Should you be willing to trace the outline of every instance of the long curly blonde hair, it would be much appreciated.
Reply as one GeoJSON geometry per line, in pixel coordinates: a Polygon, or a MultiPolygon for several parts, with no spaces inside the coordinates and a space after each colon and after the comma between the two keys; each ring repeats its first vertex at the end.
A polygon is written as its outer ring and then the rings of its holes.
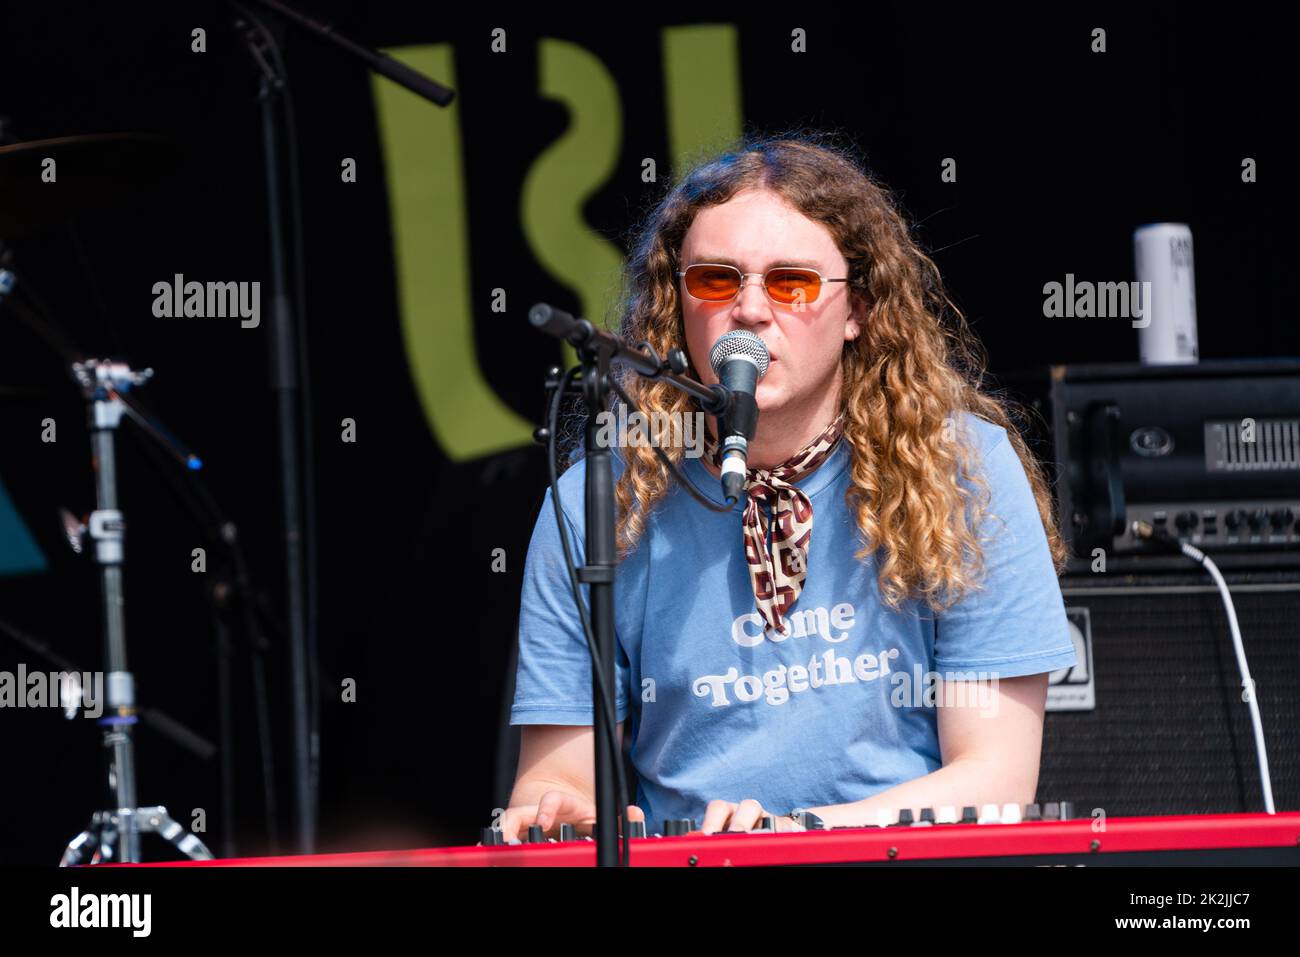
{"type": "MultiPolygon", "coordinates": [[[[619,313],[620,335],[628,342],[648,341],[660,356],[686,345],[676,272],[684,236],[698,213],[752,187],[773,190],[809,218],[827,227],[850,266],[850,294],[866,308],[862,334],[843,346],[842,408],[847,412],[844,436],[852,451],[846,505],[854,511],[864,545],[854,556],[862,561],[878,550],[878,583],[882,598],[895,611],[909,598],[924,600],[937,614],[978,585],[985,565],[977,532],[988,505],[988,488],[972,465],[970,448],[952,424],[962,409],[1003,427],[1027,473],[1058,575],[1066,558],[1045,475],[1012,420],[1025,410],[983,387],[985,353],[944,291],[937,266],[913,240],[888,191],[876,183],[848,149],[823,133],[744,138],[739,144],[686,170],[634,231],[619,313]]],[[[672,477],[649,446],[621,448],[626,466],[616,485],[618,553],[624,559],[644,534],[650,514],[671,488],[672,477]]],[[[615,374],[634,405],[646,414],[694,412],[693,401],[671,385],[622,370],[615,374]]],[[[663,448],[668,458],[680,464],[684,448],[663,448]]],[[[693,363],[687,374],[699,378],[693,363]]]]}

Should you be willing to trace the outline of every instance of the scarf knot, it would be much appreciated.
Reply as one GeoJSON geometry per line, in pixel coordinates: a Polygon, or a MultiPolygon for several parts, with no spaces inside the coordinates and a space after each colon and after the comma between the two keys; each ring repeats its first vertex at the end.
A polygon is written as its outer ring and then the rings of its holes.
{"type": "MultiPolygon", "coordinates": [[[[742,519],[742,536],[746,560],[757,609],[765,624],[765,629],[782,633],[786,631],[785,619],[801,593],[807,574],[807,565],[813,521],[813,510],[808,496],[794,484],[815,470],[830,456],[843,431],[846,417],[842,411],[819,436],[784,462],[770,469],[748,469],[745,482],[746,502],[742,519]]],[[[711,435],[704,449],[716,466],[721,449],[711,435]]]]}

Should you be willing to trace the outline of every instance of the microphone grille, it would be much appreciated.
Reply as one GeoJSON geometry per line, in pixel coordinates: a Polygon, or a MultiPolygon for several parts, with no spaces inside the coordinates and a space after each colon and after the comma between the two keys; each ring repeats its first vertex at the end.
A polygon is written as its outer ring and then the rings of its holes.
{"type": "Polygon", "coordinates": [[[769,364],[769,353],[763,341],[755,334],[746,330],[733,330],[720,337],[710,349],[710,364],[715,374],[720,376],[722,366],[728,359],[738,355],[747,357],[757,365],[759,378],[766,374],[769,364]]]}

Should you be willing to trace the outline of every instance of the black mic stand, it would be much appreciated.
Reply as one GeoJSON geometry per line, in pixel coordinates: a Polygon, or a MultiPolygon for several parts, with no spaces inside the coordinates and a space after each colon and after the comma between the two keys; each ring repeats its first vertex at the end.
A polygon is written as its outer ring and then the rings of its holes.
{"type": "Polygon", "coordinates": [[[587,411],[584,440],[585,460],[585,565],[577,571],[579,581],[589,584],[595,664],[593,671],[593,713],[596,821],[594,832],[598,867],[615,867],[619,864],[617,822],[622,813],[617,807],[614,769],[607,757],[620,761],[621,755],[608,753],[602,743],[616,741],[615,728],[610,725],[614,701],[603,701],[602,689],[610,689],[610,697],[615,700],[615,660],[614,584],[616,564],[616,505],[610,448],[600,445],[598,415],[608,409],[610,363],[618,359],[645,377],[664,379],[695,398],[705,412],[724,415],[730,406],[730,391],[719,384],[709,387],[681,374],[686,368],[685,356],[675,349],[665,364],[646,345],[646,352],[628,346],[620,338],[541,302],[530,309],[529,322],[539,330],[568,342],[576,348],[582,367],[582,392],[587,411]]]}
{"type": "MultiPolygon", "coordinates": [[[[300,376],[306,378],[305,358],[299,368],[300,333],[289,294],[285,240],[280,197],[279,142],[276,125],[278,109],[288,101],[284,66],[271,32],[239,2],[231,2],[239,14],[234,26],[243,34],[250,55],[261,72],[258,99],[261,111],[272,270],[270,284],[272,307],[270,345],[273,388],[276,393],[286,565],[292,702],[293,773],[300,853],[312,852],[316,834],[319,744],[312,685],[315,668],[315,611],[305,567],[303,540],[304,496],[308,523],[312,520],[310,490],[303,496],[305,474],[300,446],[302,406],[300,376]]],[[[294,23],[339,46],[377,72],[438,105],[447,106],[455,93],[394,59],[343,38],[328,24],[320,23],[275,0],[255,0],[294,23]]]]}
{"type": "MultiPolygon", "coordinates": [[[[578,350],[582,366],[582,387],[588,411],[583,444],[587,459],[585,476],[586,564],[578,573],[580,581],[589,584],[596,658],[604,678],[604,687],[614,696],[615,667],[613,586],[616,562],[614,492],[611,451],[598,442],[597,414],[606,407],[610,349],[585,344],[578,350]]],[[[595,829],[598,867],[618,866],[618,810],[613,767],[608,760],[595,765],[595,791],[597,814],[595,829]]],[[[609,714],[605,707],[592,708],[596,740],[616,740],[614,727],[608,725],[609,714]]]]}

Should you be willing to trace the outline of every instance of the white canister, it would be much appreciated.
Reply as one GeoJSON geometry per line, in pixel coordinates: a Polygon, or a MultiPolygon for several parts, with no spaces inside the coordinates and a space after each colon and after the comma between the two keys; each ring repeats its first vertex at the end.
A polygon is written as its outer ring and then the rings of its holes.
{"type": "Polygon", "coordinates": [[[1188,364],[1198,362],[1198,349],[1192,235],[1187,223],[1155,223],[1138,227],[1133,233],[1136,277],[1140,287],[1145,314],[1138,327],[1141,362],[1148,364],[1188,364]]]}

